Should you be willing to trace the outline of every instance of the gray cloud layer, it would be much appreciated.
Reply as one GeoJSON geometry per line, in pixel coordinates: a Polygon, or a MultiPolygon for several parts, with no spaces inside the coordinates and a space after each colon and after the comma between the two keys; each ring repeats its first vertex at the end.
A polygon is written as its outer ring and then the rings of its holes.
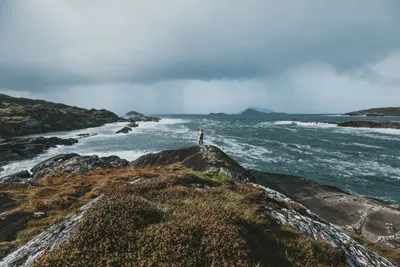
{"type": "Polygon", "coordinates": [[[37,97],[90,107],[105,107],[121,112],[132,108],[154,113],[167,112],[201,112],[218,111],[235,112],[249,105],[263,106],[290,112],[338,112],[360,108],[384,105],[398,105],[400,94],[400,31],[400,3],[396,0],[339,0],[335,1],[309,0],[294,1],[240,0],[220,1],[202,0],[184,1],[180,0],[112,1],[44,0],[40,1],[28,0],[23,1],[3,0],[0,5],[0,91],[17,95],[37,97]]]}

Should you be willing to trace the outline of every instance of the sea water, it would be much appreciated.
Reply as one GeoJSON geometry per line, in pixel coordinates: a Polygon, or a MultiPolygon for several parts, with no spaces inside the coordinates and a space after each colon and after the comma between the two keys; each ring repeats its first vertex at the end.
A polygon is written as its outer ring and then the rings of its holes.
{"type": "MultiPolygon", "coordinates": [[[[67,132],[50,133],[45,135],[66,138],[76,138],[78,134],[86,133],[98,135],[80,139],[78,144],[53,148],[31,160],[15,162],[5,166],[1,176],[31,168],[36,164],[53,156],[64,153],[77,153],[83,155],[96,155],[103,156],[116,155],[131,161],[142,155],[167,149],[175,149],[197,144],[197,131],[203,127],[205,134],[205,144],[216,145],[244,167],[263,171],[301,176],[323,184],[335,186],[354,194],[400,203],[400,130],[390,129],[344,128],[329,123],[353,120],[365,120],[365,117],[352,117],[328,115],[271,115],[261,118],[253,118],[237,116],[181,115],[162,116],[161,122],[140,122],[138,128],[127,134],[114,134],[128,123],[114,123],[100,127],[67,132]]],[[[371,118],[378,120],[389,120],[400,121],[399,116],[389,118],[371,118]]]]}

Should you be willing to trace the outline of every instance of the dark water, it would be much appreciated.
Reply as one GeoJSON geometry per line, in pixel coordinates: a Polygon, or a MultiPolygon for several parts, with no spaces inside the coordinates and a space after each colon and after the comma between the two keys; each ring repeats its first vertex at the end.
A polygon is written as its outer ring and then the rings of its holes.
{"type": "MultiPolygon", "coordinates": [[[[115,155],[131,160],[146,153],[192,145],[196,143],[198,129],[203,128],[205,132],[205,143],[213,144],[221,148],[230,156],[246,167],[264,171],[302,176],[323,184],[336,186],[354,194],[369,196],[400,203],[400,130],[386,129],[367,129],[343,128],[328,124],[328,122],[342,122],[352,120],[364,120],[366,117],[350,117],[319,115],[270,115],[264,118],[244,118],[237,116],[220,117],[186,115],[182,116],[161,116],[165,118],[159,123],[141,123],[139,127],[127,135],[114,135],[115,131],[125,124],[113,124],[97,128],[64,133],[50,134],[65,137],[72,137],[79,133],[88,132],[100,134],[87,139],[82,139],[76,146],[55,148],[33,160],[12,164],[6,167],[5,174],[20,169],[29,168],[41,160],[60,153],[75,152],[82,154],[115,155]]],[[[367,118],[370,119],[400,121],[399,116],[389,118],[367,118]]]]}

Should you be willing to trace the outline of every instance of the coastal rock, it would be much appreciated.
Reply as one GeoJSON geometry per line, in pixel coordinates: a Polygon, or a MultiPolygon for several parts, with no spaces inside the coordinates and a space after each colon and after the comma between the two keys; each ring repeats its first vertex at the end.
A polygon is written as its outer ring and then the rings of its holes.
{"type": "Polygon", "coordinates": [[[248,171],[218,148],[214,146],[204,145],[206,146],[195,146],[174,150],[168,150],[160,152],[156,154],[151,154],[145,155],[130,163],[130,165],[135,168],[156,168],[176,163],[180,163],[185,167],[190,168],[196,171],[206,172],[213,171],[222,173],[228,177],[246,181],[251,181],[252,177],[248,171]]]}
{"type": "Polygon", "coordinates": [[[0,144],[0,166],[3,165],[3,166],[13,161],[29,159],[33,158],[39,154],[52,147],[56,147],[58,145],[64,145],[69,146],[77,143],[79,140],[71,138],[69,139],[63,139],[56,137],[44,138],[46,137],[33,137],[31,138],[12,138],[3,140],[0,144]]]}
{"type": "Polygon", "coordinates": [[[362,236],[371,242],[395,248],[400,248],[400,210],[392,207],[389,204],[382,201],[351,195],[335,187],[320,185],[304,178],[294,176],[268,173],[264,172],[250,171],[255,178],[257,183],[286,195],[293,200],[303,205],[324,219],[331,223],[342,227],[357,234],[362,236]]]}
{"type": "Polygon", "coordinates": [[[9,184],[20,183],[24,180],[28,179],[32,176],[31,175],[28,170],[25,170],[0,178],[0,183],[5,184],[9,184]]]}
{"type": "Polygon", "coordinates": [[[23,98],[15,98],[0,93],[0,103],[7,103],[0,105],[0,136],[5,137],[19,136],[57,131],[66,131],[101,126],[105,124],[119,121],[120,119],[117,115],[109,111],[103,109],[99,110],[91,109],[89,110],[41,100],[34,100],[23,98]]]}
{"type": "Polygon", "coordinates": [[[135,122],[133,122],[129,124],[128,123],[128,127],[130,127],[135,128],[139,126],[139,124],[138,123],[134,121],[135,122]]]}
{"type": "Polygon", "coordinates": [[[383,128],[400,129],[400,122],[391,122],[371,121],[350,121],[348,122],[338,123],[337,125],[341,127],[347,127],[366,128],[383,128]]]}
{"type": "Polygon", "coordinates": [[[128,118],[123,119],[122,121],[131,122],[158,122],[162,119],[155,117],[143,115],[139,115],[137,116],[132,116],[128,118]]]}
{"type": "Polygon", "coordinates": [[[78,154],[72,153],[70,154],[64,154],[53,157],[47,160],[40,163],[31,169],[33,179],[42,178],[46,178],[60,174],[65,175],[68,177],[86,173],[92,170],[97,169],[118,168],[127,166],[129,162],[116,156],[103,157],[93,156],[81,156],[78,154]]]}
{"type": "Polygon", "coordinates": [[[117,134],[121,133],[125,133],[125,134],[130,132],[131,130],[132,132],[132,128],[128,127],[125,127],[121,129],[116,132],[117,134]]]}

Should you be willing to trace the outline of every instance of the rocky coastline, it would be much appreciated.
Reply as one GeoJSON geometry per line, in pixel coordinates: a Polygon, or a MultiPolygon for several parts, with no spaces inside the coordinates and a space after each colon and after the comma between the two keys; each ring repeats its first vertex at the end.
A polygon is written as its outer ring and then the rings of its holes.
{"type": "Polygon", "coordinates": [[[391,122],[375,121],[370,120],[366,121],[350,121],[336,124],[340,127],[345,127],[364,128],[381,128],[396,129],[400,129],[400,122],[391,122]]]}
{"type": "MultiPolygon", "coordinates": [[[[112,205],[113,193],[108,193],[113,188],[119,188],[118,193],[128,189],[126,195],[118,195],[117,199],[131,198],[130,192],[148,192],[144,195],[150,201],[156,201],[157,190],[167,190],[168,200],[181,197],[184,192],[191,198],[204,193],[220,192],[229,196],[246,192],[252,192],[245,200],[237,203],[252,203],[263,214],[282,227],[289,227],[309,238],[307,242],[323,242],[337,249],[334,266],[394,266],[400,263],[400,208],[385,202],[351,195],[336,188],[317,184],[302,177],[274,174],[245,169],[215,146],[195,146],[145,155],[132,162],[115,157],[82,156],[75,154],[59,155],[35,166],[29,178],[21,178],[35,183],[36,185],[0,184],[0,197],[3,221],[8,224],[0,223],[0,236],[4,236],[1,250],[10,252],[3,254],[2,266],[32,266],[36,260],[45,255],[40,261],[55,264],[65,260],[58,256],[65,254],[55,246],[60,245],[68,251],[69,241],[78,246],[74,238],[83,238],[89,229],[82,228],[81,218],[88,220],[103,204],[112,205]],[[38,222],[44,222],[49,225],[24,242],[16,237],[32,230],[38,222]],[[57,223],[50,223],[55,213],[64,214],[65,219],[57,223]],[[86,204],[88,205],[68,220],[67,214],[86,204]],[[252,191],[248,186],[252,186],[262,191],[252,191]],[[145,187],[154,183],[154,190],[145,187]],[[38,203],[31,207],[27,203],[38,203]],[[49,254],[49,249],[55,251],[49,254]],[[166,174],[169,178],[163,178],[166,174]]],[[[122,227],[129,226],[128,222],[118,222],[122,227]]],[[[164,235],[160,233],[154,237],[162,239],[164,235]]],[[[322,260],[315,257],[306,259],[317,261],[322,260]]],[[[314,266],[326,266],[320,262],[314,266]]],[[[296,250],[297,255],[301,255],[300,250],[296,250]]],[[[325,245],[321,244],[319,249],[323,249],[325,245]]],[[[128,205],[121,202],[118,206],[128,205]]],[[[154,253],[163,253],[155,249],[154,253]]],[[[69,263],[76,263],[74,258],[69,263]]],[[[161,229],[171,229],[165,226],[161,229]]]]}
{"type": "Polygon", "coordinates": [[[45,133],[59,131],[67,131],[101,126],[105,124],[121,121],[121,118],[112,112],[104,109],[99,110],[91,109],[90,110],[41,100],[34,100],[23,98],[16,98],[0,94],[0,137],[11,137],[28,135],[45,133]]]}

